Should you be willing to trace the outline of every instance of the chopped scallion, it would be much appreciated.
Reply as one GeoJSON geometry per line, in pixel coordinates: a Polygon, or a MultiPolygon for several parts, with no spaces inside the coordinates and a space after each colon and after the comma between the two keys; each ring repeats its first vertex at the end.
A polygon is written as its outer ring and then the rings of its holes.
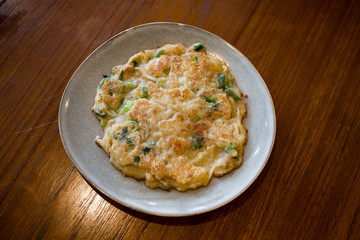
{"type": "Polygon", "coordinates": [[[134,162],[138,163],[139,161],[140,163],[140,157],[138,156],[134,156],[134,162]]]}
{"type": "Polygon", "coordinates": [[[196,115],[195,120],[197,122],[201,120],[201,117],[198,115],[196,115]]]}
{"type": "Polygon", "coordinates": [[[232,143],[230,143],[225,149],[226,153],[231,150],[234,150],[235,149],[235,145],[232,143]]]}
{"type": "Polygon", "coordinates": [[[121,140],[125,138],[127,136],[128,132],[128,127],[123,127],[122,129],[122,133],[120,135],[118,134],[121,138],[119,139],[121,140]]]}
{"type": "Polygon", "coordinates": [[[232,143],[231,143],[225,148],[225,152],[229,154],[231,157],[236,158],[238,155],[238,153],[236,149],[234,144],[232,143]]]}
{"type": "Polygon", "coordinates": [[[108,78],[103,78],[99,84],[98,87],[99,90],[107,80],[108,81],[110,78],[106,77],[108,78]]]}
{"type": "Polygon", "coordinates": [[[123,69],[119,75],[119,80],[123,80],[124,74],[124,72],[123,69]]]}
{"type": "Polygon", "coordinates": [[[147,146],[141,150],[141,154],[142,153],[145,155],[151,151],[156,144],[156,143],[153,142],[148,145],[150,146],[147,146]]]}
{"type": "Polygon", "coordinates": [[[148,87],[146,86],[144,86],[142,87],[141,98],[147,98],[148,96],[148,87]]]}
{"type": "Polygon", "coordinates": [[[210,107],[208,109],[209,112],[213,112],[214,111],[221,106],[221,103],[219,102],[210,102],[210,107]]]}
{"type": "Polygon", "coordinates": [[[163,49],[159,49],[155,51],[153,55],[156,57],[160,57],[160,55],[165,53],[165,50],[163,49]]]}
{"type": "Polygon", "coordinates": [[[225,89],[225,74],[220,74],[219,76],[218,74],[217,83],[217,88],[220,89],[225,89]]]}
{"type": "Polygon", "coordinates": [[[100,118],[104,118],[106,115],[104,111],[100,109],[96,109],[95,112],[96,116],[98,116],[100,118]]]}
{"type": "Polygon", "coordinates": [[[130,63],[134,68],[138,65],[138,64],[135,60],[130,63]]]}
{"type": "Polygon", "coordinates": [[[233,81],[232,77],[228,76],[226,78],[226,85],[229,89],[232,85],[233,83],[233,81]]]}
{"type": "Polygon", "coordinates": [[[128,120],[127,123],[130,123],[132,126],[132,130],[136,131],[137,130],[139,129],[139,125],[137,121],[135,120],[128,120]]]}
{"type": "Polygon", "coordinates": [[[236,101],[237,101],[241,100],[241,96],[240,98],[234,91],[229,88],[225,89],[224,91],[236,101]]]}
{"type": "Polygon", "coordinates": [[[210,98],[206,97],[205,96],[205,101],[208,102],[216,102],[217,99],[213,97],[210,98]]]}
{"type": "Polygon", "coordinates": [[[121,113],[125,113],[129,111],[133,105],[134,103],[131,101],[126,101],[124,105],[120,110],[121,113]]]}
{"type": "Polygon", "coordinates": [[[116,112],[113,110],[111,109],[105,112],[112,117],[116,117],[116,112]]]}
{"type": "Polygon", "coordinates": [[[101,119],[101,125],[103,128],[106,127],[108,121],[106,120],[108,119],[103,119],[105,118],[101,119]]]}
{"type": "Polygon", "coordinates": [[[202,43],[197,43],[193,45],[195,51],[200,51],[203,47],[202,43]]]}
{"type": "Polygon", "coordinates": [[[129,146],[133,146],[134,144],[133,140],[132,139],[132,138],[127,137],[128,133],[128,127],[123,127],[122,129],[122,133],[118,133],[113,135],[113,137],[117,140],[125,140],[126,142],[129,146]]]}
{"type": "Polygon", "coordinates": [[[136,83],[132,82],[125,82],[125,91],[129,92],[130,91],[137,87],[136,83]]]}
{"type": "Polygon", "coordinates": [[[146,147],[142,149],[142,152],[145,156],[148,152],[149,153],[152,148],[148,147],[146,147]]]}
{"type": "Polygon", "coordinates": [[[222,89],[224,90],[231,87],[233,85],[233,81],[232,77],[225,74],[220,74],[219,76],[218,74],[217,83],[217,87],[218,89],[222,89]]]}
{"type": "Polygon", "coordinates": [[[202,146],[204,139],[203,137],[196,136],[194,137],[193,138],[192,149],[198,149],[202,147],[203,145],[202,146]]]}
{"type": "Polygon", "coordinates": [[[126,141],[129,146],[133,146],[134,144],[131,138],[126,138],[126,141]]]}

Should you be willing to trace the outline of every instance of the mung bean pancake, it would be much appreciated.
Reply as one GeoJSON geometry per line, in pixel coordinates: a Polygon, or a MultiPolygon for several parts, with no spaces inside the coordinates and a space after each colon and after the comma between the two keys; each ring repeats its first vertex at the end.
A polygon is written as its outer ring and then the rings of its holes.
{"type": "Polygon", "coordinates": [[[207,52],[205,47],[200,43],[187,47],[180,43],[167,45],[151,50],[144,50],[131,57],[126,64],[114,67],[110,76],[105,75],[98,87],[94,106],[92,110],[100,121],[104,131],[104,138],[96,137],[96,143],[106,151],[110,158],[110,162],[125,175],[140,180],[144,179],[147,186],[153,188],[159,187],[167,190],[174,188],[180,191],[197,188],[208,184],[212,176],[221,176],[240,166],[243,160],[243,150],[247,140],[247,133],[242,123],[242,119],[246,116],[246,108],[242,98],[243,94],[237,87],[226,63],[215,56],[207,52]]]}

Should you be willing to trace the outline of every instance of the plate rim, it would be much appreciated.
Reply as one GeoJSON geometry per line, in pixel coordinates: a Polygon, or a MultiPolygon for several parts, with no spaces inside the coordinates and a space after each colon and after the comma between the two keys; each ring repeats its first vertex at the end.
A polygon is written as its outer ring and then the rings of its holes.
{"type": "Polygon", "coordinates": [[[276,114],[273,100],[269,90],[263,78],[250,60],[242,53],[228,42],[215,34],[204,29],[191,25],[182,23],[170,22],[151,22],[134,26],[126,29],[116,34],[108,39],[97,47],[84,59],[71,76],[64,89],[60,102],[58,113],[58,125],[60,137],[64,148],[67,155],[76,168],[77,170],[90,186],[108,198],[117,203],[130,209],[140,212],[152,215],[164,217],[177,217],[192,216],[201,214],[215,210],[229,203],[237,198],[247,190],[255,181],[263,171],[271,155],[275,143],[276,133],[276,114]],[[258,172],[248,184],[240,191],[231,198],[215,206],[199,211],[183,213],[161,213],[136,207],[128,204],[112,196],[103,190],[86,175],[73,158],[69,151],[68,147],[63,135],[61,115],[64,107],[65,96],[74,77],[79,70],[92,55],[105,45],[120,36],[135,29],[152,26],[153,25],[171,25],[189,27],[201,32],[204,32],[221,41],[238,54],[240,54],[252,67],[260,78],[270,100],[271,110],[273,117],[273,134],[270,147],[267,153],[266,158],[258,172]]]}

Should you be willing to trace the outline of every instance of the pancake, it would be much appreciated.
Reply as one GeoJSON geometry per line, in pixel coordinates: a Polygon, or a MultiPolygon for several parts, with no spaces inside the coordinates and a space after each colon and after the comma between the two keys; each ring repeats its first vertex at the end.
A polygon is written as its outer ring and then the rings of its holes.
{"type": "Polygon", "coordinates": [[[241,121],[246,117],[246,107],[243,100],[243,94],[237,86],[226,62],[209,53],[200,42],[188,47],[180,43],[167,45],[154,49],[141,51],[130,58],[127,63],[113,68],[110,76],[104,75],[98,87],[94,105],[92,109],[95,115],[99,119],[104,130],[104,137],[96,137],[95,141],[108,155],[112,164],[126,176],[132,177],[138,180],[144,180],[147,186],[153,188],[160,188],[168,190],[174,188],[180,191],[184,191],[207,185],[213,176],[219,177],[242,165],[244,146],[247,141],[247,132],[241,121]]]}

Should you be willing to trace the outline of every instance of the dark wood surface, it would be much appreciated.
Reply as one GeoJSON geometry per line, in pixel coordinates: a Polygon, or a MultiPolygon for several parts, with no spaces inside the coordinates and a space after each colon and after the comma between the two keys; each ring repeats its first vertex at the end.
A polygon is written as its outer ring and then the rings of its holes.
{"type": "Polygon", "coordinates": [[[114,1],[7,0],[0,8],[0,211],[0,239],[256,239],[360,239],[360,0],[296,0],[168,1],[114,1]],[[256,67],[266,83],[273,98],[277,117],[277,137],[271,156],[263,172],[248,190],[232,202],[216,210],[192,217],[168,218],[148,215],[128,209],[100,195],[83,179],[66,154],[60,140],[57,117],[59,104],[64,88],[77,67],[94,49],[113,35],[130,27],[157,20],[185,23],[205,29],[223,38],[242,52],[256,67]]]}

